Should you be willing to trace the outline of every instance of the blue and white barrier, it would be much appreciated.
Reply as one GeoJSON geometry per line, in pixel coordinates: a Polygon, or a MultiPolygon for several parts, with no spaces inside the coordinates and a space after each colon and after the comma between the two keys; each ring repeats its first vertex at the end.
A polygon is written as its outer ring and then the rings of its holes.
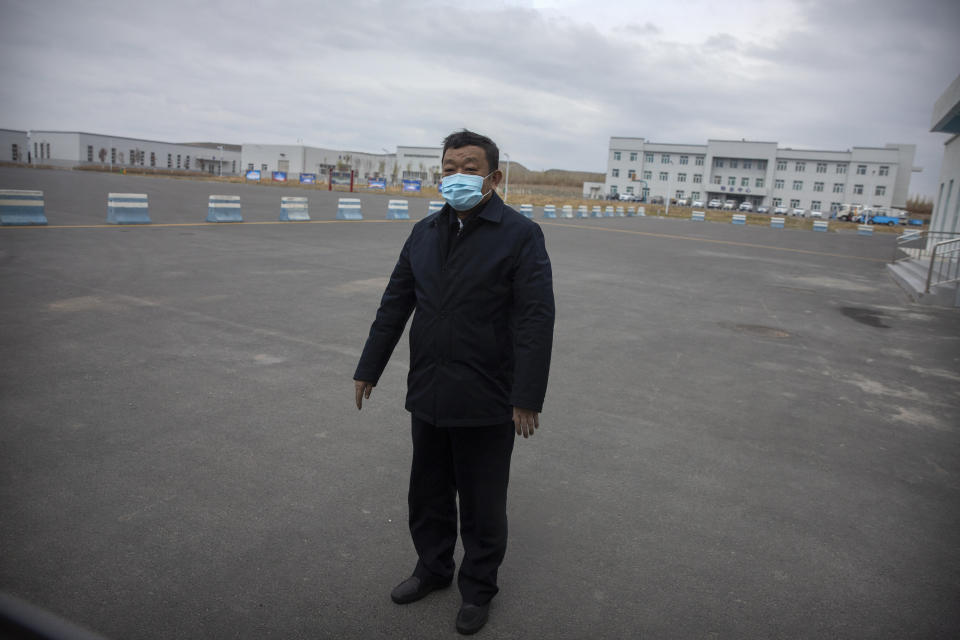
{"type": "Polygon", "coordinates": [[[873,226],[869,225],[858,225],[858,229],[857,231],[858,235],[873,236],[873,226]]]}
{"type": "Polygon", "coordinates": [[[206,218],[206,222],[217,223],[236,223],[243,222],[240,197],[233,195],[210,195],[208,203],[208,214],[206,218]]]}
{"type": "Polygon", "coordinates": [[[783,229],[785,225],[785,217],[771,217],[770,222],[770,228],[783,229]]]}
{"type": "Polygon", "coordinates": [[[701,221],[701,222],[705,221],[705,211],[693,211],[691,215],[691,220],[694,221],[701,221]]]}
{"type": "Polygon", "coordinates": [[[592,207],[591,212],[591,217],[595,218],[599,218],[603,216],[602,215],[601,206],[597,205],[596,205],[592,207]]]}
{"type": "Polygon", "coordinates": [[[363,220],[361,202],[359,198],[339,198],[338,203],[337,220],[363,220]]]}
{"type": "Polygon", "coordinates": [[[578,205],[577,218],[588,218],[588,209],[586,205],[578,205]]]}
{"type": "Polygon", "coordinates": [[[389,220],[410,220],[408,200],[400,200],[390,199],[388,202],[388,206],[386,218],[389,220]]]}
{"type": "Polygon", "coordinates": [[[614,207],[610,205],[609,205],[605,207],[604,212],[604,217],[614,217],[614,207]]]}
{"type": "Polygon", "coordinates": [[[624,207],[623,206],[619,206],[617,207],[616,208],[616,213],[617,217],[625,217],[624,207]]]}
{"type": "Polygon", "coordinates": [[[533,204],[520,204],[520,213],[528,218],[532,218],[533,214],[533,204]]]}
{"type": "Polygon", "coordinates": [[[48,221],[45,216],[44,191],[22,190],[0,190],[0,225],[47,225],[48,221]]]}
{"type": "Polygon", "coordinates": [[[445,204],[444,201],[430,201],[429,203],[427,215],[433,214],[441,210],[445,204]]]}
{"type": "Polygon", "coordinates": [[[631,206],[627,208],[627,217],[633,217],[637,214],[636,213],[635,207],[631,206]]]}
{"type": "Polygon", "coordinates": [[[640,206],[642,207],[637,207],[637,210],[636,215],[639,217],[645,217],[645,207],[640,206]]]}
{"type": "Polygon", "coordinates": [[[556,210],[556,206],[551,204],[552,205],[545,205],[543,215],[544,218],[557,218],[556,210]]]}
{"type": "Polygon", "coordinates": [[[562,209],[561,218],[572,218],[574,217],[572,205],[563,205],[562,209]]]}
{"type": "Polygon", "coordinates": [[[150,224],[151,220],[149,215],[148,196],[143,194],[108,193],[108,208],[107,223],[114,224],[150,224]]]}
{"type": "Polygon", "coordinates": [[[280,221],[310,221],[307,197],[281,197],[281,208],[280,221]]]}
{"type": "Polygon", "coordinates": [[[824,232],[828,231],[828,222],[820,220],[813,220],[813,231],[824,232]]]}
{"type": "Polygon", "coordinates": [[[732,224],[737,225],[746,225],[746,214],[733,214],[732,219],[732,224]]]}

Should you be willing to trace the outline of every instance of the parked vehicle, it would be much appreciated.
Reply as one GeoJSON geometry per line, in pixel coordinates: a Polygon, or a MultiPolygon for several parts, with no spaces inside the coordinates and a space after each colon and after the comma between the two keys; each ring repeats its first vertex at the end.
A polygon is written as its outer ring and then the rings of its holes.
{"type": "Polygon", "coordinates": [[[805,210],[801,208],[795,208],[791,211],[790,215],[796,217],[805,217],[805,210]]]}
{"type": "Polygon", "coordinates": [[[676,200],[676,205],[679,206],[688,206],[688,200],[686,199],[682,199],[682,198],[676,200]]]}
{"type": "Polygon", "coordinates": [[[822,219],[824,214],[820,211],[816,210],[812,210],[810,213],[810,217],[816,219],[822,219]]]}
{"type": "Polygon", "coordinates": [[[728,200],[724,202],[723,209],[726,210],[734,210],[736,206],[736,205],[735,201],[731,200],[728,200]]]}
{"type": "Polygon", "coordinates": [[[884,215],[878,215],[868,218],[868,224],[879,225],[896,226],[899,222],[899,217],[888,216],[884,215]]]}
{"type": "Polygon", "coordinates": [[[723,204],[720,200],[716,199],[711,199],[713,200],[710,200],[707,206],[712,209],[715,208],[722,208],[723,204]]]}
{"type": "Polygon", "coordinates": [[[739,205],[738,210],[742,212],[746,211],[747,212],[752,212],[753,208],[752,203],[748,201],[744,201],[739,205]]]}
{"type": "Polygon", "coordinates": [[[863,205],[859,204],[842,204],[837,211],[836,218],[842,221],[859,222],[863,219],[860,215],[863,205]]]}
{"type": "Polygon", "coordinates": [[[619,198],[621,201],[625,201],[632,202],[636,200],[636,197],[632,194],[622,193],[624,194],[620,194],[619,198]]]}
{"type": "Polygon", "coordinates": [[[650,200],[651,205],[652,204],[664,204],[664,200],[663,196],[653,196],[650,200]]]}
{"type": "Polygon", "coordinates": [[[907,225],[912,226],[921,226],[921,228],[924,224],[924,220],[920,219],[909,219],[906,223],[907,225]]]}
{"type": "Polygon", "coordinates": [[[704,201],[694,200],[691,206],[695,208],[703,208],[704,206],[704,201]]]}
{"type": "Polygon", "coordinates": [[[788,212],[788,208],[784,206],[777,206],[774,210],[774,214],[777,215],[786,215],[788,212]]]}
{"type": "Polygon", "coordinates": [[[769,213],[769,208],[761,205],[761,206],[757,207],[756,212],[760,214],[765,214],[769,213]]]}

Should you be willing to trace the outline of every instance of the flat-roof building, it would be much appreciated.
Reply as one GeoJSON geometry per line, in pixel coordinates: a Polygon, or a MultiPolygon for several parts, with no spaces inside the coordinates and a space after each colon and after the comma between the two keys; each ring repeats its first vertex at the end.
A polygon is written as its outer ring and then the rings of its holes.
{"type": "Polygon", "coordinates": [[[835,210],[845,203],[856,203],[885,208],[905,208],[916,145],[888,144],[883,147],[857,147],[844,151],[780,148],[776,142],[717,140],[709,140],[703,145],[654,143],[643,138],[610,137],[604,195],[630,194],[648,201],[654,197],[681,199],[692,201],[731,200],[738,204],[747,201],[756,206],[785,206],[827,212],[835,210]]]}
{"type": "Polygon", "coordinates": [[[28,157],[21,162],[59,166],[105,165],[204,172],[217,175],[236,175],[240,168],[240,149],[238,145],[218,143],[173,143],[127,137],[71,131],[30,130],[29,134],[28,157]]]}
{"type": "Polygon", "coordinates": [[[938,234],[952,234],[960,238],[960,76],[958,76],[936,102],[932,113],[931,131],[952,134],[944,143],[944,153],[939,176],[937,193],[929,230],[938,234]]]}

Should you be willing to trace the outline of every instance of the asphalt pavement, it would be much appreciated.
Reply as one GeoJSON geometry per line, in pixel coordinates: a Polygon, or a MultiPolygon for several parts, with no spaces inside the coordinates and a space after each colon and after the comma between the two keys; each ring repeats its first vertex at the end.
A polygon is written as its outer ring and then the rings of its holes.
{"type": "MultiPolygon", "coordinates": [[[[427,199],[410,199],[413,221],[385,221],[387,196],[363,193],[364,222],[336,222],[336,193],[79,172],[2,168],[0,188],[44,189],[49,227],[0,229],[0,589],[114,639],[299,638],[452,638],[459,597],[454,588],[402,608],[389,601],[389,590],[411,572],[416,558],[406,528],[406,485],[410,461],[409,417],[403,409],[408,350],[404,339],[363,411],[354,408],[352,374],[391,268],[415,219],[425,215],[427,199]],[[110,191],[149,193],[153,226],[105,226],[110,191]],[[247,224],[203,224],[210,194],[241,195],[247,224]],[[281,195],[309,195],[312,223],[278,223],[281,195]]],[[[554,269],[557,319],[551,380],[538,434],[515,447],[509,501],[510,543],[484,638],[956,638],[960,632],[960,312],[913,304],[885,272],[894,238],[648,218],[541,220],[554,269]]]]}

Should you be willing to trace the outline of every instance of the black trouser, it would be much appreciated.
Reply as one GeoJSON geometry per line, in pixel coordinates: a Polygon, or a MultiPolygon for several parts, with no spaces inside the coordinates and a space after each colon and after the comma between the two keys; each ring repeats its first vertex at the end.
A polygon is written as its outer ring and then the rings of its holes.
{"type": "Polygon", "coordinates": [[[464,603],[485,604],[497,593],[497,572],[506,552],[507,534],[506,501],[510,462],[515,436],[513,423],[486,427],[437,427],[413,416],[412,423],[413,457],[408,498],[410,530],[419,559],[414,574],[423,579],[450,581],[455,567],[453,557],[457,536],[457,497],[460,509],[460,531],[465,552],[458,577],[458,584],[464,603]]]}

